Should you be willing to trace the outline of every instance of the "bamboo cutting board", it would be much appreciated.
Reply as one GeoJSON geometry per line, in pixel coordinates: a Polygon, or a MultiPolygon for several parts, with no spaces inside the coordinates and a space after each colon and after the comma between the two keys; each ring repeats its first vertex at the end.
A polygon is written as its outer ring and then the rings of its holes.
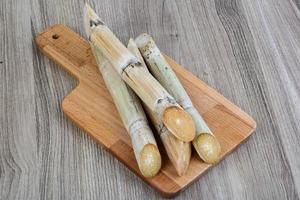
{"type": "MultiPolygon", "coordinates": [[[[64,112],[72,121],[83,129],[94,139],[101,144],[120,161],[152,187],[159,191],[163,196],[170,197],[175,195],[196,180],[209,169],[213,165],[206,164],[201,161],[194,152],[192,156],[189,168],[184,176],[180,177],[176,175],[176,172],[164,152],[162,155],[163,164],[161,172],[152,179],[147,179],[141,176],[131,146],[130,139],[120,119],[111,97],[106,88],[103,80],[94,60],[91,50],[87,41],[74,32],[69,28],[63,25],[54,25],[45,30],[36,37],[36,42],[41,51],[48,57],[53,60],[77,79],[79,83],[75,89],[70,92],[62,101],[62,108],[64,112]]],[[[222,150],[221,155],[222,159],[250,136],[256,127],[255,121],[248,115],[224,97],[208,86],[171,59],[167,57],[166,58],[172,67],[185,87],[193,102],[220,142],[222,150]]],[[[159,147],[163,153],[163,147],[159,147]]]]}

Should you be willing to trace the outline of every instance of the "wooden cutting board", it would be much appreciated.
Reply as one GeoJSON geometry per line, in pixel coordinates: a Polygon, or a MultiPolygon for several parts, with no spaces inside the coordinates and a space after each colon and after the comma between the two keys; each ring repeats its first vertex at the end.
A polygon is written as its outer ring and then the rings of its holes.
{"type": "MultiPolygon", "coordinates": [[[[160,146],[163,159],[163,163],[161,171],[158,175],[151,179],[147,179],[141,176],[132,150],[130,139],[121,121],[118,113],[114,105],[111,97],[105,86],[101,75],[98,70],[89,45],[87,41],[74,32],[69,28],[63,25],[54,25],[45,30],[36,37],[36,41],[37,45],[43,53],[58,64],[76,78],[79,82],[76,88],[69,93],[62,101],[62,110],[73,122],[84,130],[94,139],[107,149],[115,157],[152,187],[159,191],[163,196],[170,197],[175,195],[196,180],[209,169],[213,166],[203,163],[194,152],[192,156],[189,168],[184,176],[179,177],[164,152],[163,147],[160,146]]],[[[256,127],[255,121],[248,115],[224,97],[179,65],[173,60],[166,56],[167,60],[174,70],[187,91],[196,107],[202,115],[220,142],[222,150],[221,157],[223,158],[249,137],[256,127]]]]}

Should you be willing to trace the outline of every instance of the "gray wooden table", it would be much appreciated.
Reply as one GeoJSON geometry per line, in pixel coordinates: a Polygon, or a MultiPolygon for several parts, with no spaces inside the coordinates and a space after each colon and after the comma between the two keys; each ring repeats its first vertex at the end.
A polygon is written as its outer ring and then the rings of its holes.
{"type": "MultiPolygon", "coordinates": [[[[125,43],[129,38],[143,32],[147,32],[154,36],[160,48],[189,70],[250,114],[257,122],[257,131],[246,143],[177,197],[179,199],[299,199],[300,195],[300,30],[300,2],[296,0],[154,0],[95,0],[90,2],[103,19],[125,43]]],[[[155,199],[161,197],[115,159],[64,116],[60,108],[60,103],[65,95],[76,85],[75,80],[40,53],[34,43],[34,36],[48,26],[57,23],[65,23],[83,36],[82,8],[84,4],[84,0],[0,0],[0,199],[155,199]]]]}

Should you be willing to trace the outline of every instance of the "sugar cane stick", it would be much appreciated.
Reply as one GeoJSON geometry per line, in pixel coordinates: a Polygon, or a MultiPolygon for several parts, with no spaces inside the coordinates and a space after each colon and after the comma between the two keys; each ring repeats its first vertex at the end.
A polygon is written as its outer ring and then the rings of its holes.
{"type": "Polygon", "coordinates": [[[86,32],[91,43],[97,47],[112,65],[122,78],[135,92],[141,99],[163,122],[168,129],[179,139],[185,141],[192,141],[195,136],[195,126],[192,117],[178,105],[175,100],[160,84],[149,72],[144,70],[139,61],[119,40],[112,32],[99,18],[93,10],[86,4],[85,11],[85,24],[86,32]]]}
{"type": "MultiPolygon", "coordinates": [[[[161,120],[159,120],[153,112],[146,106],[144,106],[144,107],[156,129],[162,141],[168,156],[176,171],[179,176],[181,176],[185,173],[188,168],[190,160],[191,154],[191,146],[190,142],[185,142],[178,139],[173,135],[170,132],[164,125],[161,120]]],[[[146,70],[148,70],[139,51],[139,50],[135,43],[133,39],[130,39],[128,43],[128,49],[141,61],[142,65],[145,69],[146,70]]]]}
{"type": "Polygon", "coordinates": [[[188,95],[180,82],[176,76],[174,72],[166,61],[158,48],[150,35],[146,34],[141,34],[135,40],[147,65],[151,72],[154,76],[167,90],[175,99],[192,117],[195,123],[196,129],[196,136],[193,141],[193,145],[199,155],[205,162],[210,163],[216,163],[219,159],[219,155],[221,150],[220,145],[218,141],[213,134],[199,113],[193,105],[188,95]]]}
{"type": "Polygon", "coordinates": [[[135,156],[140,170],[143,176],[148,177],[152,177],[157,174],[161,167],[161,158],[155,139],[149,126],[148,125],[147,119],[138,98],[135,94],[126,84],[121,78],[118,73],[114,70],[110,63],[104,58],[100,51],[96,47],[91,44],[92,50],[102,76],[107,87],[111,95],[123,122],[124,125],[131,138],[131,140],[135,156]]]}

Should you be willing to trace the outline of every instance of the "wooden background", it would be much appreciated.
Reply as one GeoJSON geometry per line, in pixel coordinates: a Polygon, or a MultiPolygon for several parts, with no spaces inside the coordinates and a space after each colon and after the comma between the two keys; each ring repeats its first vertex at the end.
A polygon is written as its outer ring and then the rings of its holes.
{"type": "MultiPolygon", "coordinates": [[[[94,0],[90,2],[103,19],[125,43],[130,36],[136,36],[140,33],[147,32],[154,36],[157,43],[162,50],[251,115],[257,122],[257,130],[247,142],[180,195],[176,199],[299,199],[300,195],[300,67],[300,0],[150,0],[94,0]]],[[[82,9],[84,0],[1,0],[0,5],[0,199],[155,199],[161,197],[92,140],[63,115],[60,106],[62,99],[76,84],[75,80],[40,53],[34,43],[35,35],[51,24],[64,23],[83,35],[82,9]]]]}

